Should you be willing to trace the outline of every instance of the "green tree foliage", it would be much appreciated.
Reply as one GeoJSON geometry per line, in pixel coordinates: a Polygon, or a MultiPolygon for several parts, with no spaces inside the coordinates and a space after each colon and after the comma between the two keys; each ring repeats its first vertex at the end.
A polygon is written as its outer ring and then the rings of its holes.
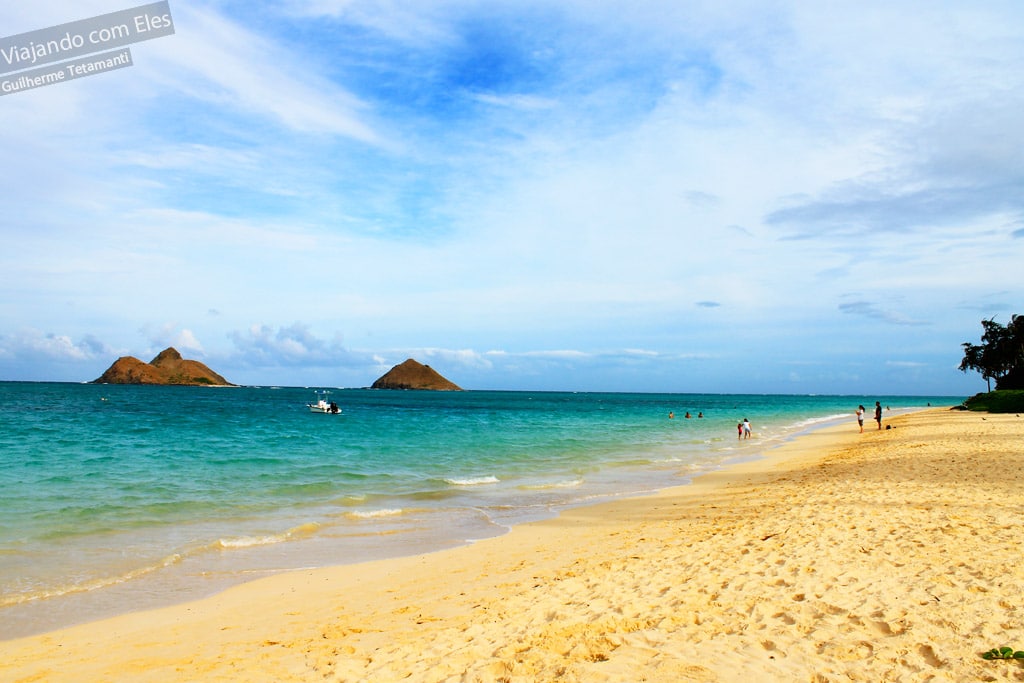
{"type": "Polygon", "coordinates": [[[991,388],[991,380],[996,379],[996,390],[1024,389],[1024,316],[1014,314],[1008,325],[1004,326],[991,319],[981,321],[984,331],[981,338],[982,344],[963,343],[964,357],[959,367],[962,372],[972,370],[980,372],[991,388]]]}

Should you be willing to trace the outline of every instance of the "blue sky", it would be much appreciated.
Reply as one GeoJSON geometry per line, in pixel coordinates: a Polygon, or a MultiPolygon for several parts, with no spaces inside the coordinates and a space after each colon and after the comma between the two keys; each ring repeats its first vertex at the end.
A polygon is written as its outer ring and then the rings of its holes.
{"type": "MultiPolygon", "coordinates": [[[[366,386],[397,362],[415,357],[466,388],[489,389],[970,395],[985,388],[980,376],[958,372],[962,342],[980,340],[980,320],[1024,311],[1024,6],[1017,2],[668,2],[287,0],[275,3],[171,0],[176,35],[132,45],[133,67],[0,98],[0,175],[5,199],[0,221],[0,379],[87,381],[125,354],[148,360],[170,344],[241,384],[366,386]]],[[[115,0],[42,0],[0,6],[0,26],[10,35],[135,6],[115,0]]]]}

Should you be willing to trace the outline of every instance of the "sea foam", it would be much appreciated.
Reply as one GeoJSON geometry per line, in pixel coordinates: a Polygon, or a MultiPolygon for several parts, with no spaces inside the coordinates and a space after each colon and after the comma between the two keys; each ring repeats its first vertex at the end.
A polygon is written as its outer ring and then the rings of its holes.
{"type": "Polygon", "coordinates": [[[500,480],[494,476],[481,476],[483,477],[469,478],[445,478],[444,481],[448,484],[454,486],[466,487],[500,483],[500,480]]]}

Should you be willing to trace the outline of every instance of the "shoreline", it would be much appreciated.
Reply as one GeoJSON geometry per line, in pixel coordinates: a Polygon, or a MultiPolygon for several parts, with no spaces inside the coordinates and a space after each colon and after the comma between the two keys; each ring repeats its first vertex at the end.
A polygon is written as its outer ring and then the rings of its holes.
{"type": "MultiPolygon", "coordinates": [[[[713,451],[693,457],[692,444],[635,446],[630,453],[634,461],[623,467],[609,462],[601,471],[578,475],[570,486],[547,485],[530,490],[531,504],[505,508],[500,500],[489,506],[470,485],[464,489],[477,500],[433,510],[410,499],[368,505],[373,511],[364,514],[357,504],[348,511],[303,508],[275,528],[249,529],[225,528],[220,534],[207,532],[207,540],[150,554],[149,560],[106,575],[99,574],[92,583],[42,594],[46,597],[17,601],[0,608],[0,641],[35,635],[136,611],[157,609],[214,595],[233,586],[270,575],[421,554],[461,546],[508,533],[516,525],[555,517],[563,510],[649,495],[671,486],[685,485],[699,475],[739,462],[761,459],[781,445],[812,431],[846,423],[849,417],[832,414],[799,420],[738,443],[725,440],[713,451]]],[[[132,547],[146,549],[136,541],[132,547]]],[[[3,598],[19,597],[13,592],[3,598]]]]}
{"type": "Polygon", "coordinates": [[[907,680],[963,680],[1018,671],[1016,663],[986,663],[976,653],[1006,644],[1024,648],[1023,611],[1007,593],[1024,578],[1012,543],[992,543],[1011,530],[1024,506],[1019,489],[1021,418],[931,409],[891,418],[892,430],[858,432],[847,423],[806,433],[755,460],[736,463],[651,495],[564,510],[555,518],[514,527],[510,533],[457,548],[415,556],[277,575],[252,581],[199,601],[111,618],[40,635],[0,642],[0,668],[10,680],[104,680],[129,675],[135,680],[362,679],[465,680],[627,680],[641,666],[651,680],[732,680],[771,673],[776,679],[881,680],[907,675],[907,680]]]}

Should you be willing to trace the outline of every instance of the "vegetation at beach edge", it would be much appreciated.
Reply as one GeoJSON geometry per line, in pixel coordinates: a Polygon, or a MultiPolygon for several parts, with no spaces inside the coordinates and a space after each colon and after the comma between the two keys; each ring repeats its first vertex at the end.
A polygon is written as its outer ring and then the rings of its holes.
{"type": "Polygon", "coordinates": [[[1024,390],[1003,390],[984,393],[980,393],[967,399],[963,404],[967,409],[973,411],[981,411],[993,413],[1024,413],[1024,390]]]}
{"type": "Polygon", "coordinates": [[[982,344],[963,343],[964,355],[959,368],[963,372],[978,371],[988,384],[989,392],[979,394],[966,400],[964,406],[971,410],[994,412],[1024,412],[1024,316],[1015,314],[1005,326],[992,319],[980,321],[983,327],[982,344]],[[995,379],[995,391],[991,390],[991,381],[995,379]]]}

